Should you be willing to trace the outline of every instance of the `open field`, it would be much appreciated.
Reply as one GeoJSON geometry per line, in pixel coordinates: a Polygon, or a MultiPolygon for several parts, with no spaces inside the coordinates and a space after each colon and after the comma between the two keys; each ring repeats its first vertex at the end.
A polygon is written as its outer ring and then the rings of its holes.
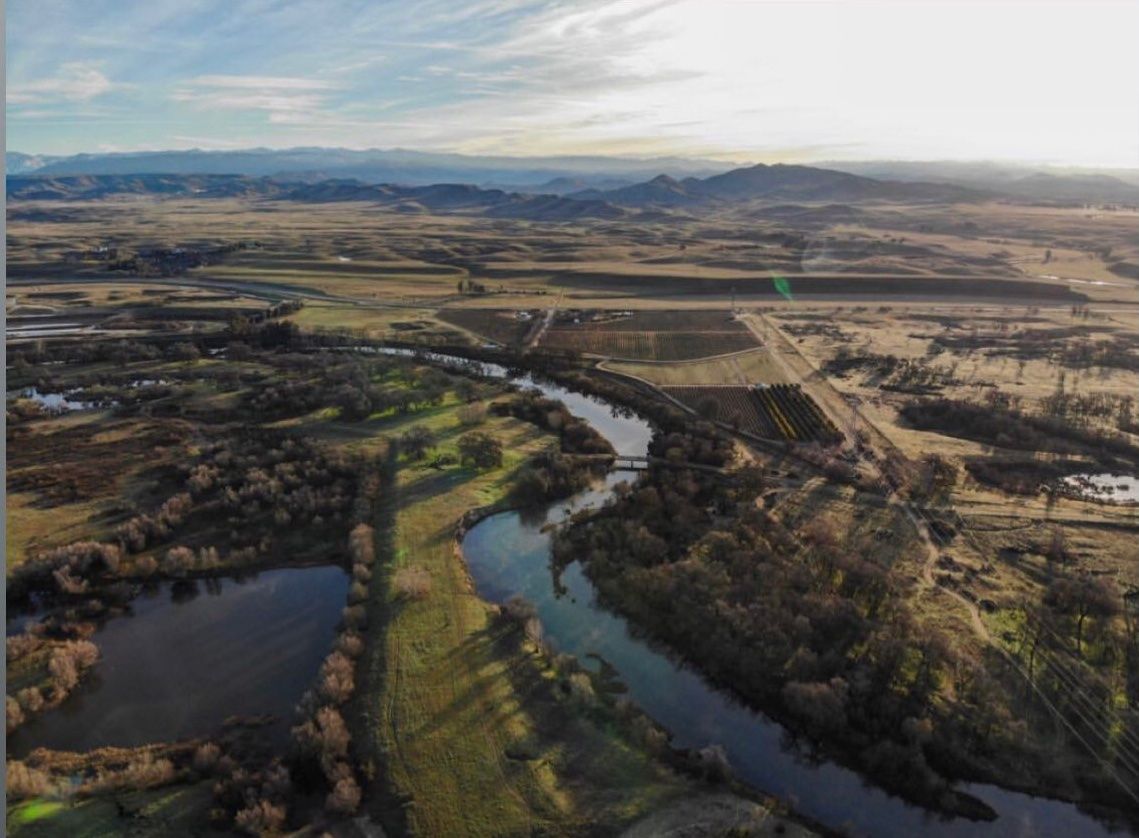
{"type": "MultiPolygon", "coordinates": [[[[413,799],[408,825],[416,835],[482,835],[582,828],[587,823],[634,817],[680,791],[678,783],[635,752],[583,720],[574,720],[550,700],[550,672],[518,644],[516,632],[494,621],[494,610],[475,595],[453,539],[461,511],[502,501],[512,485],[512,475],[525,458],[548,447],[549,439],[513,419],[495,419],[482,428],[503,440],[508,455],[502,467],[481,473],[442,473],[408,461],[400,466],[394,533],[387,535],[394,556],[380,583],[373,586],[377,612],[391,613],[390,621],[376,630],[376,644],[364,664],[366,682],[381,691],[375,709],[366,714],[368,753],[385,754],[390,778],[398,792],[413,799]],[[430,577],[428,593],[411,600],[390,590],[390,579],[412,567],[430,577]],[[525,761],[511,755],[525,749],[525,761]]],[[[437,450],[450,450],[457,423],[453,406],[430,420],[442,440],[437,450]]]]}
{"type": "Polygon", "coordinates": [[[785,372],[774,363],[766,349],[753,349],[718,357],[701,360],[666,362],[604,361],[602,368],[643,379],[658,385],[735,384],[766,384],[787,383],[785,372]]]}
{"type": "MultiPolygon", "coordinates": [[[[563,223],[393,210],[365,203],[121,198],[87,202],[19,202],[9,207],[10,323],[73,319],[100,332],[11,347],[9,377],[51,393],[106,401],[59,417],[10,399],[7,558],[10,581],[54,547],[114,541],[122,555],[74,548],[80,559],[34,578],[50,599],[76,638],[122,607],[145,581],[178,584],[278,566],[346,565],[348,532],[366,515],[377,561],[360,573],[339,629],[363,636],[353,695],[342,706],[353,745],[340,759],[361,787],[369,821],[419,834],[612,834],[651,814],[685,807],[701,788],[626,734],[607,705],[584,712],[566,697],[566,675],[536,641],[476,595],[453,537],[464,511],[505,502],[537,458],[558,447],[554,433],[484,408],[509,396],[501,385],[407,360],[329,349],[330,334],[437,347],[481,347],[490,358],[598,386],[626,380],[616,405],[645,411],[659,430],[650,456],[705,468],[648,468],[634,492],[614,494],[621,512],[571,549],[615,610],[824,749],[842,739],[844,762],[934,808],[950,808],[939,775],[1009,782],[1032,792],[1126,808],[1104,765],[1126,772],[1139,717],[1134,591],[1139,587],[1139,505],[1094,502],[1063,482],[1070,474],[1110,472],[1116,484],[1139,481],[1139,283],[1127,273],[1139,260],[1135,212],[978,203],[967,206],[761,206],[563,223]],[[502,442],[503,463],[480,469],[459,462],[458,438],[476,426],[502,442]],[[697,422],[644,382],[720,424],[697,422]],[[184,495],[185,515],[159,511],[165,500],[184,495]],[[270,303],[298,298],[305,304],[267,313],[270,303]],[[424,457],[409,451],[426,434],[424,457]]],[[[9,824],[30,835],[85,819],[94,835],[107,828],[113,798],[102,796],[41,818],[43,801],[9,809],[9,824]]],[[[175,813],[137,824],[202,822],[212,803],[194,773],[145,801],[175,813]]],[[[308,811],[319,809],[330,784],[314,763],[294,771],[308,811]]],[[[46,684],[44,648],[24,661],[46,684]]],[[[243,791],[223,804],[230,824],[243,791]]]]}
{"type": "Polygon", "coordinates": [[[1109,267],[1139,261],[1134,238],[1139,219],[1134,213],[983,204],[954,207],[859,207],[854,225],[849,214],[818,207],[810,218],[724,213],[715,219],[676,218],[667,225],[640,221],[587,221],[570,225],[455,215],[405,214],[360,203],[319,203],[234,199],[207,200],[119,198],[85,202],[15,202],[9,206],[8,273],[15,281],[107,275],[107,264],[97,248],[114,248],[124,254],[147,248],[227,249],[185,273],[198,280],[257,285],[394,306],[437,304],[490,305],[533,304],[533,297],[556,289],[582,307],[606,299],[631,309],[654,304],[638,296],[681,296],[693,308],[701,296],[780,301],[770,277],[787,276],[794,297],[876,297],[901,302],[914,296],[1025,299],[1063,304],[1089,297],[1097,301],[1139,299],[1135,282],[1109,267]],[[465,295],[458,292],[459,280],[477,280],[485,292],[465,295]]]}
{"type": "Polygon", "coordinates": [[[590,311],[570,310],[559,314],[541,339],[540,346],[614,358],[663,361],[680,361],[737,352],[754,347],[755,341],[749,330],[725,311],[590,311]]]}
{"type": "Polygon", "coordinates": [[[439,311],[437,316],[444,322],[455,325],[468,332],[507,347],[519,347],[539,327],[544,313],[537,310],[502,310],[447,308],[439,311]]]}
{"type": "Polygon", "coordinates": [[[740,430],[770,439],[781,439],[798,442],[819,442],[830,443],[840,440],[841,436],[833,424],[819,409],[812,399],[796,385],[746,386],[716,385],[676,385],[662,387],[664,392],[708,418],[715,419],[740,430]]]}

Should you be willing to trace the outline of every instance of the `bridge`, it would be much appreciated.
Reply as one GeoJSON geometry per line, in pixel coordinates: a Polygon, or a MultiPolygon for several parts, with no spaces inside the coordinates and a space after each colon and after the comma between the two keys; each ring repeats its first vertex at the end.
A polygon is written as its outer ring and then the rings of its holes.
{"type": "Polygon", "coordinates": [[[611,463],[614,470],[644,471],[655,465],[671,468],[696,470],[719,474],[723,474],[727,471],[721,467],[686,461],[675,461],[662,457],[647,455],[631,455],[618,453],[613,455],[607,454],[583,454],[569,455],[581,460],[611,463]]]}

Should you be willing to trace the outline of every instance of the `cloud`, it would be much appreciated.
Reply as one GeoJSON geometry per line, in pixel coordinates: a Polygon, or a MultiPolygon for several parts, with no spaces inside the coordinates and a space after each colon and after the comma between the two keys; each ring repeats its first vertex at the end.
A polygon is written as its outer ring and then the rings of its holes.
{"type": "Polygon", "coordinates": [[[8,21],[9,143],[44,152],[82,151],[101,143],[169,145],[188,133],[219,144],[389,146],[528,154],[602,151],[707,154],[736,159],[798,159],[826,148],[828,156],[1038,158],[1098,165],[1139,166],[1139,52],[1133,49],[1139,3],[1104,0],[1056,0],[1025,12],[1024,0],[745,0],[419,0],[413,5],[342,0],[151,0],[143,5],[100,0],[45,0],[11,4],[8,21]],[[113,95],[129,85],[131,96],[113,95]]]}
{"type": "Polygon", "coordinates": [[[11,85],[7,92],[7,100],[9,104],[23,105],[28,104],[49,104],[59,102],[86,102],[110,92],[121,85],[114,84],[99,70],[96,62],[69,62],[61,65],[54,76],[11,85]]]}
{"type": "Polygon", "coordinates": [[[327,102],[326,94],[335,88],[331,83],[317,79],[287,76],[203,75],[188,80],[175,89],[171,97],[176,103],[185,103],[212,110],[260,111],[268,113],[270,123],[289,123],[303,120],[323,108],[327,102]]]}

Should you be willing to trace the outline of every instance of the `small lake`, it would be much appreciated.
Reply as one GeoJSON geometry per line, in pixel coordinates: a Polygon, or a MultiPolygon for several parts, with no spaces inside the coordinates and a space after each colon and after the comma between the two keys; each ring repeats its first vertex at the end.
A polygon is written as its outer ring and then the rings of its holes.
{"type": "Polygon", "coordinates": [[[280,720],[261,732],[276,742],[284,742],[299,698],[315,679],[320,663],[330,650],[346,597],[349,578],[339,566],[266,571],[239,581],[232,578],[161,583],[132,602],[130,614],[107,621],[91,638],[100,648],[100,660],[62,705],[31,720],[7,738],[8,755],[19,758],[37,747],[81,751],[106,746],[130,746],[209,734],[230,716],[275,715],[280,720]]]}
{"type": "Polygon", "coordinates": [[[60,412],[74,410],[85,410],[97,407],[97,403],[78,399],[73,397],[81,394],[82,390],[73,390],[65,392],[47,393],[41,393],[34,387],[6,393],[7,399],[23,399],[34,401],[49,412],[60,412]]]}
{"type": "Polygon", "coordinates": [[[1139,503],[1139,477],[1112,473],[1084,473],[1066,476],[1063,480],[1065,489],[1087,499],[1104,502],[1127,503],[1139,503]]]}

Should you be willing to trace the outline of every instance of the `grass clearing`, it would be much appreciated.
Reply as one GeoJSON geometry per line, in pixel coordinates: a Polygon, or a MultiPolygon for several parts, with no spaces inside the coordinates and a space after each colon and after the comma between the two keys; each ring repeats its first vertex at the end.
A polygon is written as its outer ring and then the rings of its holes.
{"type": "Polygon", "coordinates": [[[602,368],[644,379],[655,384],[667,386],[710,384],[763,384],[789,383],[787,377],[775,363],[766,349],[754,349],[726,356],[693,361],[661,363],[626,361],[603,361],[602,368]]]}
{"type": "MultiPolygon", "coordinates": [[[[495,610],[476,595],[453,539],[457,520],[465,510],[502,501],[510,491],[516,470],[527,458],[556,444],[532,426],[507,417],[492,417],[478,428],[501,439],[505,455],[503,466],[482,472],[459,469],[440,471],[418,464],[404,463],[398,471],[398,498],[386,572],[375,575],[372,613],[390,614],[386,626],[374,623],[360,675],[366,705],[363,752],[382,761],[392,786],[413,801],[405,810],[411,832],[425,835],[494,835],[576,831],[588,823],[628,821],[684,789],[680,781],[637,751],[571,712],[553,698],[552,673],[522,645],[517,631],[494,620],[495,610]],[[385,579],[413,567],[431,581],[416,598],[400,598],[385,579]]],[[[394,430],[422,419],[438,433],[437,452],[451,452],[460,431],[453,404],[429,417],[412,417],[386,425],[394,430]]]]}
{"type": "Polygon", "coordinates": [[[34,799],[10,808],[7,815],[7,834],[24,838],[55,838],[62,835],[71,838],[108,838],[125,835],[138,836],[198,835],[219,834],[204,828],[212,802],[211,781],[188,785],[177,785],[145,791],[120,793],[112,796],[100,796],[71,803],[34,799]]]}

